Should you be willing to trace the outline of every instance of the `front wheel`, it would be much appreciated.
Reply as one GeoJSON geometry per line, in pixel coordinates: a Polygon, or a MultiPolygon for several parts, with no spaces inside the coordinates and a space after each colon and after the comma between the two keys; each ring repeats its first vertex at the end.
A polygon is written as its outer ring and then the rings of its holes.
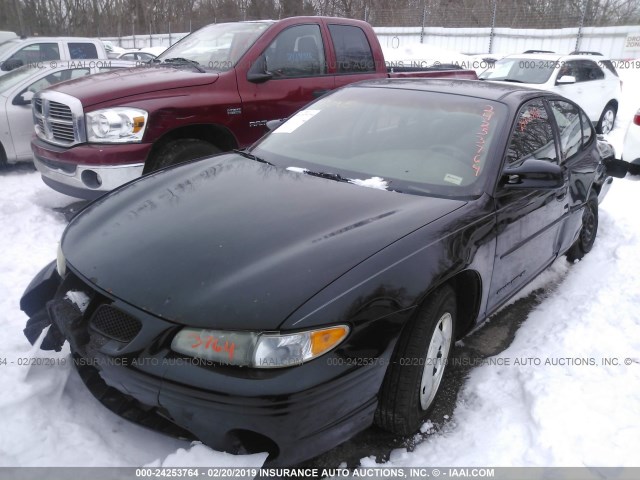
{"type": "Polygon", "coordinates": [[[430,295],[399,339],[392,361],[388,368],[379,396],[378,408],[375,417],[375,424],[396,434],[408,435],[418,430],[433,408],[453,345],[457,312],[454,292],[450,286],[443,286],[430,295]]]}
{"type": "Polygon", "coordinates": [[[222,151],[219,148],[212,144],[202,140],[189,138],[170,141],[166,145],[165,144],[146,167],[144,173],[149,173],[162,168],[196,159],[213,155],[222,151]]]}
{"type": "Polygon", "coordinates": [[[583,212],[582,225],[578,238],[566,253],[566,257],[569,262],[573,262],[582,258],[591,251],[596,238],[598,227],[598,195],[592,190],[583,212]]]}
{"type": "Polygon", "coordinates": [[[611,104],[607,104],[605,108],[602,113],[597,126],[597,133],[604,134],[610,133],[613,129],[615,121],[616,115],[616,110],[615,106],[611,104]]]}

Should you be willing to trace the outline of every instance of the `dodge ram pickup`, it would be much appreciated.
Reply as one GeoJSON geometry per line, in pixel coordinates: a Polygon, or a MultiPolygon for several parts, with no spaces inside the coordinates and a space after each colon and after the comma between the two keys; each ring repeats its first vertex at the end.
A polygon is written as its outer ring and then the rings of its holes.
{"type": "Polygon", "coordinates": [[[85,199],[96,198],[122,184],[163,167],[224,151],[248,147],[266,132],[267,122],[288,117],[308,103],[332,90],[357,81],[385,78],[442,77],[476,79],[476,72],[442,66],[425,70],[406,68],[390,68],[385,62],[381,47],[371,26],[365,22],[340,18],[316,17],[293,17],[278,21],[259,21],[213,24],[196,31],[172,46],[150,64],[76,80],[37,93],[32,104],[36,135],[31,144],[35,163],[45,183],[62,193],[85,199]]]}

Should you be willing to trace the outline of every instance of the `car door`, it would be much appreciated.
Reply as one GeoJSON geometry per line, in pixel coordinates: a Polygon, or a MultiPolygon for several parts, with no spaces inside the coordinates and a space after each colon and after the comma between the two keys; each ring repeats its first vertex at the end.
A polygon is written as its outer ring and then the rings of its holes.
{"type": "Polygon", "coordinates": [[[574,241],[580,230],[582,217],[583,207],[588,198],[594,177],[594,173],[599,161],[597,150],[594,146],[596,136],[591,123],[584,112],[576,105],[563,99],[549,99],[549,105],[559,132],[561,155],[561,161],[568,177],[568,214],[561,226],[558,242],[558,251],[566,251],[574,241]]]}
{"type": "Polygon", "coordinates": [[[17,160],[31,159],[32,155],[30,144],[31,138],[34,132],[34,128],[31,107],[31,98],[33,94],[43,89],[60,82],[87,75],[91,72],[88,68],[80,68],[76,69],[67,69],[54,72],[39,78],[26,86],[19,87],[12,95],[10,99],[7,103],[7,114],[10,119],[10,129],[17,160]]]}
{"type": "Polygon", "coordinates": [[[249,81],[245,76],[238,74],[238,86],[242,104],[243,119],[249,126],[249,142],[255,141],[265,133],[265,123],[270,120],[285,118],[334,87],[334,76],[327,72],[325,44],[320,26],[316,24],[293,25],[280,32],[265,50],[249,71],[249,76],[254,72],[269,72],[271,78],[262,82],[249,81]]]}
{"type": "MultiPolygon", "coordinates": [[[[494,267],[488,301],[488,310],[495,308],[532,279],[555,259],[558,253],[557,239],[561,221],[568,209],[567,190],[567,181],[562,187],[555,189],[527,189],[511,188],[507,184],[512,179],[503,176],[497,185],[495,194],[497,235],[494,267]]],[[[505,168],[518,166],[528,159],[534,159],[559,164],[559,152],[555,130],[545,103],[542,99],[535,99],[524,104],[519,111],[508,143],[505,161],[505,168]]]]}

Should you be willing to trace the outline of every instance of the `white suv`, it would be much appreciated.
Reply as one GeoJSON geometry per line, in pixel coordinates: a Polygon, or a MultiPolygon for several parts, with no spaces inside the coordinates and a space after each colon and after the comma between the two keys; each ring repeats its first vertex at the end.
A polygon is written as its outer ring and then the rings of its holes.
{"type": "Polygon", "coordinates": [[[560,55],[552,52],[540,51],[528,51],[522,54],[507,56],[496,62],[494,67],[487,70],[480,75],[480,79],[501,82],[514,82],[526,86],[555,92],[574,101],[582,107],[596,127],[599,133],[609,133],[613,128],[621,94],[621,82],[612,62],[596,52],[574,52],[569,55],[560,55]]]}

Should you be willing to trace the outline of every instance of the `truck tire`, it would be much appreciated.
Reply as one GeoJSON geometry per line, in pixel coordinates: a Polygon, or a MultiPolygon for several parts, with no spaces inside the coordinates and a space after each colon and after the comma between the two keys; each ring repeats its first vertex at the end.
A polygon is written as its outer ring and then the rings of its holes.
{"type": "Polygon", "coordinates": [[[144,173],[150,173],[159,169],[196,159],[213,155],[222,151],[219,148],[212,144],[202,140],[190,138],[180,139],[171,141],[164,145],[151,161],[150,165],[146,166],[144,173]]]}
{"type": "Polygon", "coordinates": [[[417,314],[406,327],[401,336],[385,376],[379,395],[379,401],[374,421],[378,426],[398,435],[409,435],[418,430],[433,408],[454,342],[457,311],[454,290],[449,286],[445,285],[433,292],[422,305],[417,314]]]}
{"type": "Polygon", "coordinates": [[[615,122],[617,110],[614,104],[608,103],[605,107],[600,117],[599,121],[597,125],[597,133],[602,134],[606,134],[610,133],[613,129],[615,122]]]}
{"type": "Polygon", "coordinates": [[[582,222],[582,226],[578,238],[566,253],[567,260],[572,263],[582,258],[591,251],[596,238],[598,227],[598,195],[592,190],[590,194],[583,213],[582,222]]]}

